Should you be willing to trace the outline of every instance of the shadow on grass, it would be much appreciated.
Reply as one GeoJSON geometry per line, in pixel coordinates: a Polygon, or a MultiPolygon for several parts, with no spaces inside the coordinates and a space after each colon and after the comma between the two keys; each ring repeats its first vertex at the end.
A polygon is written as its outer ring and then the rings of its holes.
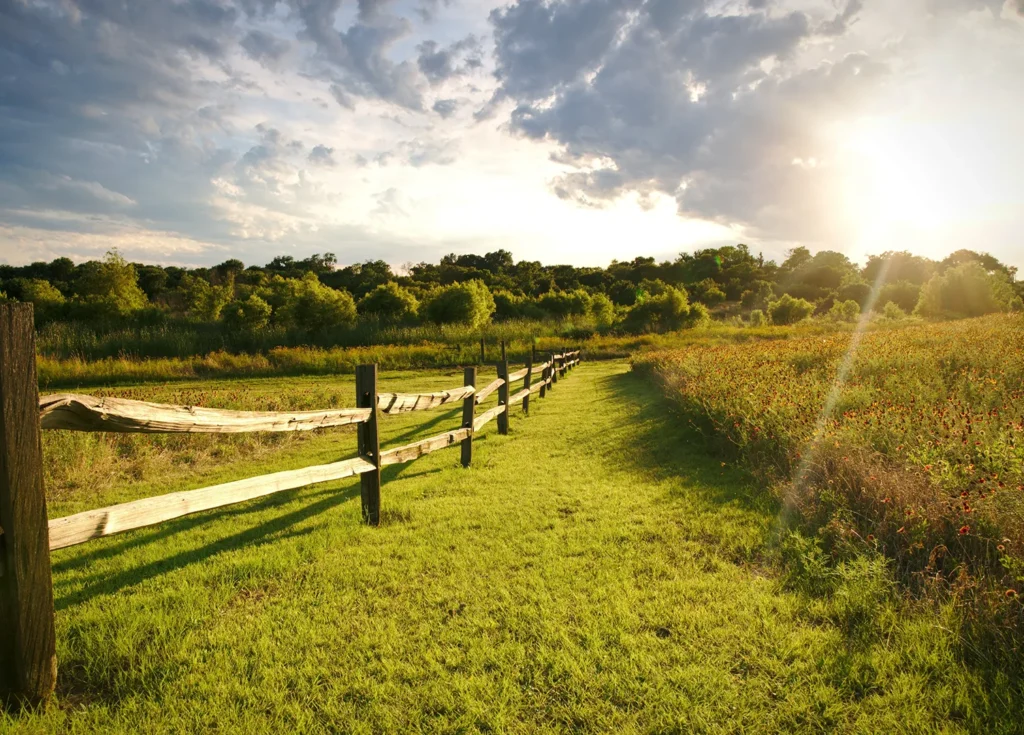
{"type": "MultiPolygon", "coordinates": [[[[186,550],[146,564],[103,576],[97,581],[87,583],[83,588],[69,594],[56,596],[55,609],[59,611],[102,595],[112,594],[162,574],[205,560],[222,552],[242,547],[250,547],[308,533],[310,530],[281,534],[297,523],[329,510],[360,495],[358,484],[341,489],[327,489],[309,498],[304,498],[301,507],[235,534],[221,538],[197,548],[186,550]],[[316,502],[306,502],[316,498],[322,498],[316,502]]],[[[80,561],[76,558],[67,568],[80,567],[96,559],[119,555],[128,550],[204,524],[211,520],[211,516],[199,515],[169,522],[156,533],[128,540],[112,549],[101,549],[80,561]]],[[[283,492],[271,502],[219,512],[214,517],[220,517],[234,513],[248,513],[294,501],[297,490],[283,492]]]]}
{"type": "Polygon", "coordinates": [[[771,494],[758,486],[750,474],[730,464],[724,467],[711,442],[691,425],[685,412],[666,398],[662,391],[645,378],[632,372],[603,376],[597,382],[623,404],[631,404],[636,410],[632,417],[636,430],[634,437],[636,450],[623,453],[623,458],[632,463],[640,473],[656,479],[680,477],[700,492],[708,501],[719,505],[737,503],[744,509],[775,518],[779,511],[779,504],[771,494]]]}

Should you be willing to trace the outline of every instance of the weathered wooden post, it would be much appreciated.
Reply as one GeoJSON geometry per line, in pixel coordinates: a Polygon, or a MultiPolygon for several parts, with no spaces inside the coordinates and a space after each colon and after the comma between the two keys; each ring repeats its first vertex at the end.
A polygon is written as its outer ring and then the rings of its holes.
{"type": "Polygon", "coordinates": [[[549,366],[542,369],[540,376],[541,382],[541,386],[539,392],[539,397],[543,399],[546,395],[547,389],[547,381],[549,374],[549,366]]]}
{"type": "Polygon", "coordinates": [[[566,369],[567,358],[566,356],[567,352],[567,348],[564,344],[562,347],[562,356],[560,360],[560,364],[561,376],[564,377],[566,373],[567,367],[566,369]]]}
{"type": "MultiPolygon", "coordinates": [[[[531,386],[533,367],[533,358],[532,353],[527,358],[527,372],[524,381],[524,389],[528,390],[531,386]]],[[[524,414],[528,414],[529,408],[529,402],[530,394],[527,392],[522,401],[522,407],[524,414]]]]}
{"type": "Polygon", "coordinates": [[[47,513],[43,483],[43,465],[35,356],[33,308],[31,304],[0,304],[0,704],[35,707],[45,702],[53,692],[56,678],[55,630],[47,513]]]}
{"type": "Polygon", "coordinates": [[[357,408],[371,408],[370,419],[358,425],[357,434],[358,453],[360,457],[374,465],[375,470],[360,474],[363,519],[370,525],[377,526],[380,521],[380,491],[381,485],[379,437],[377,403],[377,364],[356,366],[356,392],[357,408]]]}
{"type": "Polygon", "coordinates": [[[505,343],[503,339],[501,342],[501,361],[498,365],[498,377],[503,380],[503,384],[498,388],[499,404],[505,407],[505,410],[497,415],[498,434],[503,435],[508,434],[509,428],[509,393],[508,376],[509,374],[505,343]]]}
{"type": "Polygon", "coordinates": [[[558,370],[557,353],[553,352],[551,354],[551,384],[548,389],[551,390],[558,380],[558,370]]]}
{"type": "MultiPolygon", "coordinates": [[[[475,405],[475,394],[471,394],[463,400],[462,428],[471,430],[470,435],[461,442],[461,462],[463,467],[470,467],[472,459],[473,428],[475,405]]],[[[464,386],[477,386],[477,367],[466,367],[464,373],[464,386]]]]}
{"type": "Polygon", "coordinates": [[[485,338],[482,336],[480,339],[480,363],[482,366],[485,362],[485,338]]]}

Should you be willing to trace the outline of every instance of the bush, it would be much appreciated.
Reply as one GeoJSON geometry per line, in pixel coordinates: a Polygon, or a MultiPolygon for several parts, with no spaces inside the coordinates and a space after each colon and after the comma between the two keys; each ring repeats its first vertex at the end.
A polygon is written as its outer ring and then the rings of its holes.
{"type": "Polygon", "coordinates": [[[828,313],[828,318],[841,322],[856,322],[861,312],[860,306],[857,301],[851,299],[846,301],[835,301],[828,313]]]}
{"type": "Polygon", "coordinates": [[[541,309],[552,316],[561,317],[586,315],[590,310],[592,298],[587,292],[580,289],[567,292],[561,291],[545,293],[537,302],[541,309]]]}
{"type": "Polygon", "coordinates": [[[805,299],[796,298],[784,293],[779,299],[771,303],[768,310],[773,324],[780,325],[786,325],[793,324],[808,318],[814,311],[814,305],[805,299]]]}
{"type": "Polygon", "coordinates": [[[239,300],[231,303],[223,311],[222,317],[226,326],[233,330],[237,330],[252,333],[266,328],[269,323],[272,312],[272,307],[256,294],[252,294],[244,301],[239,300]]]}
{"type": "Polygon", "coordinates": [[[772,284],[766,281],[759,280],[754,282],[751,289],[743,292],[741,296],[741,304],[746,309],[754,309],[761,310],[765,309],[774,298],[772,284]]]}
{"type": "Polygon", "coordinates": [[[278,323],[310,333],[341,326],[354,324],[356,317],[356,306],[353,298],[348,292],[335,289],[324,285],[314,273],[306,273],[302,279],[285,279],[283,300],[275,315],[278,323]]]}
{"type": "Polygon", "coordinates": [[[123,316],[144,308],[148,302],[147,297],[138,284],[138,276],[135,266],[125,260],[117,250],[110,250],[102,261],[90,261],[80,266],[76,285],[76,289],[87,311],[103,316],[123,316]]]}
{"type": "Polygon", "coordinates": [[[384,323],[394,323],[410,321],[416,317],[419,307],[419,302],[411,292],[394,282],[389,282],[378,286],[359,301],[358,308],[360,313],[374,316],[384,323]]]}
{"type": "Polygon", "coordinates": [[[893,321],[899,321],[907,318],[907,313],[899,306],[894,302],[890,301],[885,303],[882,311],[882,315],[886,320],[893,321]]]}
{"type": "Polygon", "coordinates": [[[614,320],[615,311],[613,302],[606,295],[598,293],[592,297],[590,308],[590,312],[596,326],[601,329],[605,329],[611,326],[614,320]]]}
{"type": "Polygon", "coordinates": [[[909,313],[914,310],[919,300],[921,290],[921,286],[905,281],[899,281],[892,283],[888,283],[881,289],[877,303],[884,304],[891,302],[905,312],[909,313]]]}
{"type": "Polygon", "coordinates": [[[726,294],[713,279],[709,278],[701,281],[693,285],[691,289],[694,301],[702,303],[709,306],[721,303],[726,300],[726,294]]]}
{"type": "Polygon", "coordinates": [[[864,282],[852,282],[845,285],[840,288],[837,295],[836,300],[844,302],[853,300],[860,307],[864,306],[870,297],[872,289],[868,283],[864,282]]]}
{"type": "Polygon", "coordinates": [[[766,315],[761,309],[755,309],[750,312],[749,319],[749,323],[751,327],[759,327],[766,326],[768,322],[766,315]]]}
{"type": "Polygon", "coordinates": [[[943,274],[934,276],[922,287],[915,313],[929,318],[968,318],[996,312],[1008,311],[1013,297],[1012,286],[1002,272],[990,273],[978,262],[971,261],[946,270],[943,274]]]}
{"type": "Polygon", "coordinates": [[[37,323],[48,321],[59,316],[65,303],[65,299],[61,292],[48,281],[41,279],[18,278],[8,283],[12,293],[22,302],[34,304],[35,319],[37,323]]]}
{"type": "Polygon", "coordinates": [[[495,300],[486,285],[480,280],[473,280],[454,284],[438,289],[432,293],[426,306],[427,317],[433,322],[439,324],[464,324],[474,327],[482,326],[489,321],[496,308],[495,300]]]}
{"type": "Polygon", "coordinates": [[[197,321],[210,322],[216,321],[220,318],[222,310],[232,301],[234,294],[234,284],[231,278],[225,285],[212,285],[206,279],[186,274],[181,281],[180,290],[186,303],[188,315],[197,321]]]}
{"type": "Polygon", "coordinates": [[[694,327],[707,322],[710,318],[707,308],[702,304],[690,304],[685,290],[661,284],[658,289],[660,293],[654,296],[648,296],[631,309],[624,322],[624,326],[627,330],[635,333],[672,331],[684,328],[694,327]]]}

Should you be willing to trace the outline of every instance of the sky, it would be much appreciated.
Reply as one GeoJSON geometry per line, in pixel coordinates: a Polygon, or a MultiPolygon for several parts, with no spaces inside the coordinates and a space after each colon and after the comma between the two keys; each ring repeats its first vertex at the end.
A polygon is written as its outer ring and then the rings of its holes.
{"type": "Polygon", "coordinates": [[[987,251],[1011,265],[1024,267],[1024,0],[519,0],[509,3],[473,0],[0,0],[0,262],[18,264],[64,256],[92,260],[115,246],[132,261],[209,266],[233,258],[260,265],[276,256],[334,252],[342,264],[380,258],[396,265],[437,260],[445,254],[507,249],[518,259],[601,266],[642,255],[670,259],[680,252],[742,242],[778,261],[794,246],[842,251],[860,263],[870,254],[898,248],[939,259],[959,247],[987,251]]]}

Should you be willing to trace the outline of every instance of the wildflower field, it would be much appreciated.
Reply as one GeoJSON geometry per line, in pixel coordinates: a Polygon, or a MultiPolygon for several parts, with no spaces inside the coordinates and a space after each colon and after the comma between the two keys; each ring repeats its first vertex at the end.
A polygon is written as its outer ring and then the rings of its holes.
{"type": "Polygon", "coordinates": [[[825,596],[839,574],[856,559],[875,559],[890,577],[917,597],[954,607],[965,653],[1004,672],[1020,667],[1024,573],[1024,320],[1007,315],[979,319],[870,330],[862,334],[846,332],[735,344],[695,345],[637,355],[632,366],[658,380],[686,420],[716,444],[724,459],[741,461],[780,501],[779,543],[792,582],[825,596]]]}

